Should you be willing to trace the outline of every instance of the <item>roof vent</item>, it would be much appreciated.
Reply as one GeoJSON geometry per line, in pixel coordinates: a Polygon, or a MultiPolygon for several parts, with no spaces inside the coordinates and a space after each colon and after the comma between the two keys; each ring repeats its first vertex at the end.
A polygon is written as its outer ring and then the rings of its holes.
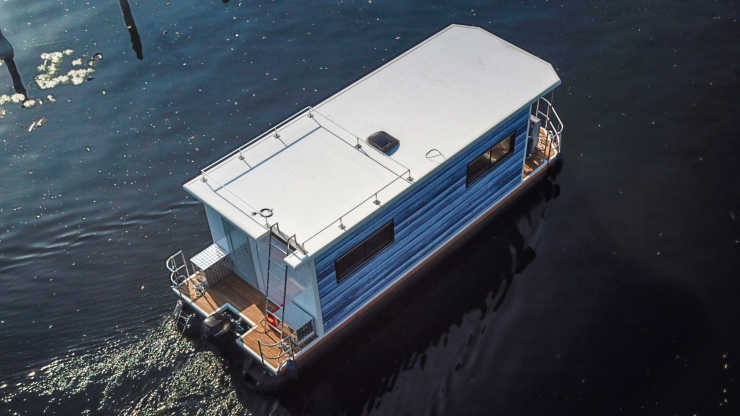
{"type": "Polygon", "coordinates": [[[367,140],[369,144],[387,155],[392,154],[398,147],[400,143],[399,140],[384,131],[379,131],[370,135],[367,140]]]}

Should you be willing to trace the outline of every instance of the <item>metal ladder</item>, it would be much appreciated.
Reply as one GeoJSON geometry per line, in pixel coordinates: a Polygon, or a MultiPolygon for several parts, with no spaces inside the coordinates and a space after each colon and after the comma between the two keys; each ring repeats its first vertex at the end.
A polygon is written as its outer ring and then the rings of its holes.
{"type": "MultiPolygon", "coordinates": [[[[282,294],[281,313],[279,329],[275,325],[274,329],[279,330],[279,340],[272,344],[264,344],[258,339],[259,351],[263,364],[265,359],[275,359],[279,360],[286,356],[294,358],[295,350],[295,342],[292,336],[285,334],[285,314],[287,299],[288,265],[284,262],[285,257],[297,250],[307,254],[305,250],[298,242],[295,234],[289,237],[280,230],[278,224],[276,223],[269,226],[267,268],[267,273],[265,293],[265,304],[264,309],[265,321],[269,315],[276,319],[278,318],[269,310],[270,302],[269,294],[270,290],[270,282],[271,278],[282,278],[282,294]],[[262,349],[264,347],[279,347],[282,352],[276,356],[264,356],[262,349]]],[[[280,366],[286,363],[281,361],[280,366]]],[[[271,325],[268,321],[266,325],[271,325]]]]}
{"type": "Polygon", "coordinates": [[[271,275],[276,274],[275,278],[283,278],[283,288],[281,309],[282,309],[279,329],[281,343],[284,336],[284,328],[285,306],[287,295],[287,286],[288,268],[284,261],[284,257],[290,253],[289,244],[282,236],[277,223],[270,226],[268,240],[267,275],[265,293],[265,305],[264,309],[265,317],[270,313],[269,306],[270,301],[269,296],[271,275]],[[274,266],[273,262],[280,262],[274,266]],[[284,243],[285,247],[281,247],[284,243]]]}

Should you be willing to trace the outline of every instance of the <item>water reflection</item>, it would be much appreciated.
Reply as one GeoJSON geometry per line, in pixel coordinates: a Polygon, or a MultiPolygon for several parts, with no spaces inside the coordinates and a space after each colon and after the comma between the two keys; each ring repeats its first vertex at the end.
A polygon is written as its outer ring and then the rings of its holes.
{"type": "MultiPolygon", "coordinates": [[[[453,374],[476,367],[491,354],[490,347],[496,336],[496,317],[513,279],[533,261],[536,255],[535,249],[542,233],[549,203],[559,194],[559,186],[548,178],[500,214],[468,241],[421,274],[406,288],[385,301],[372,314],[353,326],[332,348],[331,352],[309,366],[294,385],[290,385],[278,395],[281,404],[295,414],[333,414],[340,410],[349,414],[368,413],[379,405],[385,392],[392,391],[399,379],[423,380],[434,374],[453,374]]],[[[418,414],[431,405],[410,399],[407,406],[419,406],[419,409],[406,409],[405,413],[418,414]]],[[[428,390],[434,390],[440,384],[429,382],[428,390]]],[[[444,404],[435,404],[430,407],[444,409],[444,404]]],[[[447,386],[453,390],[465,386],[447,386]]],[[[432,393],[427,396],[445,399],[432,393]]]]}
{"type": "Polygon", "coordinates": [[[136,24],[134,20],[128,0],[119,0],[119,3],[128,32],[129,31],[132,47],[135,52],[138,59],[143,61],[143,52],[141,40],[136,24]]]}
{"type": "Polygon", "coordinates": [[[12,80],[15,92],[27,96],[27,93],[20,74],[14,62],[14,51],[12,46],[0,29],[0,58],[4,61],[12,80]]]}

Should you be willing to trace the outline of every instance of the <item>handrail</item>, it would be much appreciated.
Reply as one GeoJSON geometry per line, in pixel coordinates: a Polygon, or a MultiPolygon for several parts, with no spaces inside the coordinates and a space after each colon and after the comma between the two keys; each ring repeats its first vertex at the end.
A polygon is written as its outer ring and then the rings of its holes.
{"type": "Polygon", "coordinates": [[[309,241],[339,221],[339,228],[345,231],[346,227],[343,223],[343,218],[367,202],[372,198],[375,197],[374,201],[378,206],[380,203],[377,197],[379,193],[383,191],[389,187],[393,184],[399,179],[403,179],[410,182],[414,180],[410,175],[410,169],[407,169],[404,174],[408,173],[408,178],[403,178],[403,175],[399,175],[388,183],[372,194],[345,212],[337,218],[332,221],[327,225],[317,232],[302,242],[304,245],[309,241]]]}
{"type": "Polygon", "coordinates": [[[182,250],[180,250],[170,256],[166,259],[165,264],[166,268],[170,271],[170,280],[173,287],[178,288],[185,282],[190,275],[189,269],[187,265],[187,261],[184,254],[182,250]],[[180,282],[176,281],[176,277],[178,276],[178,272],[184,268],[186,272],[186,279],[180,282]],[[180,256],[182,260],[182,264],[177,265],[177,257],[180,256]]]}
{"type": "Polygon", "coordinates": [[[546,140],[547,142],[545,152],[548,165],[551,157],[551,149],[555,149],[559,153],[561,150],[561,145],[562,133],[564,129],[564,125],[557,112],[551,102],[544,97],[540,97],[537,103],[535,111],[535,115],[540,116],[544,118],[544,129],[546,133],[546,140]],[[540,102],[544,103],[545,110],[540,110],[540,102]]]}
{"type": "Polygon", "coordinates": [[[564,129],[564,125],[557,112],[555,109],[554,105],[552,105],[550,101],[543,97],[539,99],[545,102],[557,121],[559,127],[558,128],[552,123],[552,119],[548,120],[553,128],[553,131],[560,136],[564,129]]]}
{"type": "MultiPolygon", "coordinates": [[[[285,336],[280,340],[276,342],[271,344],[263,343],[262,340],[258,340],[258,346],[261,360],[263,364],[265,359],[274,359],[279,360],[285,356],[289,355],[294,359],[295,355],[293,347],[293,342],[290,336],[285,336]],[[277,345],[281,349],[281,353],[276,356],[271,356],[267,355],[262,351],[262,347],[276,347],[277,345]],[[282,345],[287,345],[287,349],[283,349],[282,345]],[[288,342],[286,344],[286,339],[288,342]]],[[[279,362],[279,368],[284,364],[279,362]]]]}
{"type": "MultiPolygon", "coordinates": [[[[361,150],[362,146],[360,143],[360,137],[349,130],[328,116],[318,110],[319,109],[312,108],[309,112],[309,117],[313,119],[320,127],[325,128],[313,115],[318,115],[349,135],[355,139],[355,143],[354,147],[361,152],[386,169],[392,172],[393,174],[398,175],[394,170],[389,168],[371,156],[367,155],[367,153],[361,150]]],[[[410,170],[409,167],[395,159],[390,157],[372,146],[368,146],[371,148],[377,153],[384,156],[392,162],[397,165],[405,171],[410,170]]],[[[330,130],[326,129],[331,133],[344,142],[350,145],[352,144],[343,139],[330,130]]]]}
{"type": "MultiPolygon", "coordinates": [[[[295,113],[276,125],[265,131],[256,137],[224,156],[213,162],[201,170],[202,175],[206,172],[223,161],[239,153],[248,147],[256,143],[261,139],[271,133],[275,133],[281,127],[292,121],[313,108],[311,106],[307,106],[295,113]]],[[[276,138],[279,140],[279,134],[276,138]]]]}
{"type": "MultiPolygon", "coordinates": [[[[210,180],[207,175],[208,171],[225,161],[237,156],[243,160],[242,152],[247,148],[255,144],[268,135],[273,133],[276,138],[285,144],[280,138],[277,130],[301,116],[306,114],[321,126],[314,114],[324,119],[353,138],[357,144],[353,145],[334,133],[335,136],[349,145],[355,147],[361,152],[360,138],[341,125],[322,113],[310,106],[307,106],[238,148],[216,160],[200,170],[203,182],[210,184],[210,180]]],[[[394,163],[405,170],[400,174],[381,163],[381,165],[395,176],[391,181],[383,186],[347,211],[343,213],[320,230],[300,243],[295,234],[288,238],[288,245],[293,239],[294,245],[305,255],[309,254],[303,245],[339,221],[340,229],[346,229],[342,220],[349,214],[364,204],[373,197],[376,205],[381,205],[377,195],[388,188],[399,179],[412,183],[411,169],[402,164],[394,159],[390,158],[394,163]]],[[[216,192],[223,199],[230,205],[265,229],[270,230],[270,224],[262,224],[234,203],[216,192]]],[[[293,252],[292,254],[300,259],[297,253],[293,252]]],[[[375,158],[368,156],[374,160],[375,158]]]]}

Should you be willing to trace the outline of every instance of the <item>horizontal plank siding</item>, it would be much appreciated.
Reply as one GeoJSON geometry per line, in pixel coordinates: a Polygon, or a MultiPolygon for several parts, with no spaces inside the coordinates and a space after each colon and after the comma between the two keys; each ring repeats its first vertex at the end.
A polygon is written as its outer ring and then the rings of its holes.
{"type": "Polygon", "coordinates": [[[521,182],[523,161],[525,152],[528,112],[525,108],[485,134],[471,145],[448,160],[441,167],[414,185],[410,190],[384,206],[371,217],[323,250],[315,260],[319,294],[325,330],[329,331],[393,281],[414,264],[428,255],[446,239],[452,236],[467,223],[484,212],[498,200],[504,197],[521,182]],[[390,220],[395,221],[395,241],[366,264],[337,284],[334,267],[334,260],[360,242],[390,220]],[[515,150],[495,168],[470,186],[466,187],[466,165],[494,144],[516,130],[515,150]]]}

